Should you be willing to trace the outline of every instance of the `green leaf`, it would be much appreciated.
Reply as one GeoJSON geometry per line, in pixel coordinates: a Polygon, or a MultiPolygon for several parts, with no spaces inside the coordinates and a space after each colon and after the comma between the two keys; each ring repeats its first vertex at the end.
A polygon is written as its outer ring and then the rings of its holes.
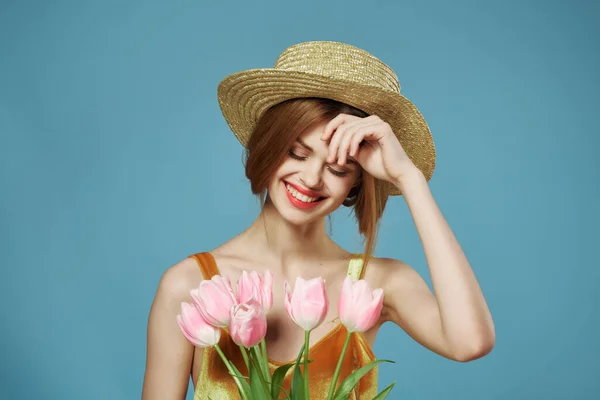
{"type": "Polygon", "coordinates": [[[251,391],[250,386],[244,377],[233,363],[229,363],[231,367],[235,373],[235,375],[233,374],[231,375],[238,377],[239,382],[242,387],[238,387],[239,392],[240,390],[240,395],[242,399],[253,399],[249,396],[251,396],[251,391]]]}
{"type": "Polygon", "coordinates": [[[255,346],[253,347],[249,349],[250,353],[250,362],[251,364],[253,359],[254,360],[255,366],[259,368],[260,373],[265,380],[266,381],[270,381],[269,372],[267,369],[265,372],[265,367],[263,362],[262,361],[262,355],[259,349],[255,346]]]}
{"type": "Polygon", "coordinates": [[[290,364],[286,364],[279,367],[274,371],[271,384],[271,395],[272,399],[278,399],[280,391],[282,388],[282,383],[288,370],[295,364],[291,363],[290,364]]]}
{"type": "Polygon", "coordinates": [[[262,379],[260,375],[261,373],[256,367],[252,361],[249,362],[249,366],[250,386],[252,399],[264,399],[269,398],[265,394],[264,383],[260,380],[262,379]]]}
{"type": "Polygon", "coordinates": [[[376,360],[362,367],[355,371],[346,378],[342,383],[337,390],[334,395],[334,399],[342,399],[350,393],[354,387],[362,377],[378,364],[382,362],[388,362],[395,363],[391,360],[376,360]]]}
{"type": "Polygon", "coordinates": [[[376,396],[372,399],[375,400],[384,400],[391,391],[396,383],[395,380],[394,382],[384,389],[376,396]]]}
{"type": "Polygon", "coordinates": [[[291,400],[306,400],[308,395],[308,394],[304,392],[304,383],[302,373],[300,369],[300,361],[303,355],[304,351],[304,347],[303,345],[296,360],[296,361],[292,378],[291,389],[291,400]]]}
{"type": "Polygon", "coordinates": [[[291,398],[290,393],[288,393],[282,386],[281,389],[284,393],[285,397],[282,399],[280,400],[290,400],[291,398]]]}

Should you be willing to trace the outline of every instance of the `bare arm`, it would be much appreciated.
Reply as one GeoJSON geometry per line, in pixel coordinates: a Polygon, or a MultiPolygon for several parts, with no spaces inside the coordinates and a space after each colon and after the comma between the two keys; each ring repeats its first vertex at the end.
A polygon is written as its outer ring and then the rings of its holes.
{"type": "Polygon", "coordinates": [[[390,295],[389,314],[391,319],[406,330],[413,338],[439,354],[458,361],[469,361],[483,356],[491,351],[495,342],[495,333],[493,321],[480,287],[465,255],[434,200],[424,177],[419,173],[405,177],[405,181],[398,184],[408,205],[424,248],[435,294],[433,295],[424,281],[414,270],[407,265],[398,261],[393,262],[398,273],[392,274],[387,285],[390,295]]]}
{"type": "Polygon", "coordinates": [[[162,276],[149,314],[147,336],[147,354],[146,367],[142,392],[142,400],[180,400],[185,399],[187,392],[192,365],[194,347],[183,335],[176,321],[176,315],[181,313],[181,301],[189,302],[191,286],[189,270],[189,260],[186,259],[168,269],[162,276]]]}
{"type": "Polygon", "coordinates": [[[378,258],[377,263],[380,267],[380,275],[386,277],[381,286],[384,290],[384,306],[382,314],[382,320],[393,322],[400,327],[413,339],[430,350],[449,359],[457,360],[445,337],[441,322],[438,304],[435,297],[421,276],[412,268],[401,261],[387,258],[378,258]]]}

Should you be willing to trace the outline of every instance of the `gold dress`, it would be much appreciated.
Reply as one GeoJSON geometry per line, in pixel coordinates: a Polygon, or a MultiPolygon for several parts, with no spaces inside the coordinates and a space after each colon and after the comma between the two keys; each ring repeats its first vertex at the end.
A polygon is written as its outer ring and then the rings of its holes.
{"type": "MultiPolygon", "coordinates": [[[[318,400],[325,399],[347,334],[346,328],[340,323],[309,349],[309,359],[313,361],[309,367],[309,388],[311,400],[318,400]]],[[[240,397],[235,383],[217,352],[213,347],[203,348],[203,357],[201,369],[197,382],[194,395],[194,400],[204,400],[239,399],[240,397]]],[[[354,333],[351,337],[344,359],[338,382],[340,382],[353,371],[375,360],[373,352],[361,333],[354,333]]],[[[377,395],[377,366],[371,370],[358,382],[349,399],[371,399],[377,395]]],[[[239,348],[223,330],[219,345],[226,357],[231,360],[242,374],[248,374],[239,348]]],[[[207,252],[190,255],[197,261],[205,280],[220,273],[212,255],[207,252]]],[[[348,274],[359,278],[363,276],[362,259],[361,255],[355,255],[351,260],[348,267],[348,274]]],[[[293,368],[291,368],[285,378],[282,387],[289,393],[293,368]]],[[[280,362],[269,359],[269,367],[272,372],[281,365],[296,361],[280,362]]],[[[285,397],[283,390],[281,396],[285,397]]]]}

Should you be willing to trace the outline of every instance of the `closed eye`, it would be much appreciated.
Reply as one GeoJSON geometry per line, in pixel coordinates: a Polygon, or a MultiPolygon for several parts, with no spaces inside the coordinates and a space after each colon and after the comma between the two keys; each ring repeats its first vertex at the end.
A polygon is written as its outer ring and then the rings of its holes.
{"type": "Polygon", "coordinates": [[[290,150],[289,153],[290,156],[295,159],[300,161],[304,161],[308,158],[307,157],[303,156],[300,156],[294,153],[293,150],[290,150]]]}
{"type": "MultiPolygon", "coordinates": [[[[328,165],[327,167],[330,172],[336,176],[341,177],[348,175],[349,171],[345,170],[339,171],[335,169],[328,165]]],[[[303,161],[307,160],[308,156],[301,156],[297,154],[292,150],[289,151],[289,156],[299,161],[303,161]]]]}
{"type": "Polygon", "coordinates": [[[349,172],[344,170],[345,171],[338,171],[334,169],[330,166],[328,166],[329,171],[333,174],[337,176],[342,177],[346,176],[349,172]]]}

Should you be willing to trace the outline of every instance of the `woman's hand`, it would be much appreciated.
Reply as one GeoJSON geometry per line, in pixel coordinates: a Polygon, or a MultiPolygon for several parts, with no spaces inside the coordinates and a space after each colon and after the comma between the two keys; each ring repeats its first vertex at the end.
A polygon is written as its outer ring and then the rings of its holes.
{"type": "Polygon", "coordinates": [[[378,116],[373,115],[363,118],[346,114],[340,114],[327,124],[321,137],[325,142],[331,138],[329,146],[328,162],[332,163],[336,161],[340,165],[345,165],[348,155],[352,157],[360,164],[363,169],[376,178],[387,181],[399,186],[405,178],[412,175],[416,171],[420,171],[409,158],[389,125],[378,116]]]}

